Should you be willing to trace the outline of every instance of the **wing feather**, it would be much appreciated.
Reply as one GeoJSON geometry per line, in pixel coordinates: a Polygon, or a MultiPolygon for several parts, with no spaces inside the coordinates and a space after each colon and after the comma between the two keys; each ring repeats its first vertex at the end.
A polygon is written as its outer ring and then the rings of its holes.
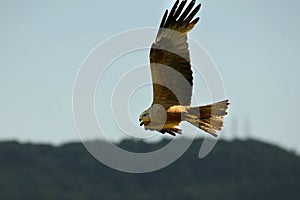
{"type": "Polygon", "coordinates": [[[194,0],[193,0],[191,2],[187,7],[178,20],[179,22],[183,22],[185,18],[186,18],[193,7],[195,5],[196,1],[194,0]]]}
{"type": "Polygon", "coordinates": [[[156,39],[151,48],[150,53],[150,62],[154,93],[153,98],[153,104],[160,104],[167,109],[174,105],[190,105],[191,101],[192,91],[193,79],[190,61],[190,57],[187,40],[187,34],[199,20],[199,17],[193,20],[200,8],[201,4],[197,5],[193,11],[192,9],[195,4],[195,0],[191,1],[184,11],[184,8],[187,2],[186,0],[182,1],[178,7],[179,0],[177,0],[168,15],[168,10],[164,13],[156,39]]]}
{"type": "Polygon", "coordinates": [[[182,1],[180,5],[176,11],[176,12],[173,17],[175,19],[177,19],[181,13],[187,1],[185,0],[183,1],[182,1]]]}

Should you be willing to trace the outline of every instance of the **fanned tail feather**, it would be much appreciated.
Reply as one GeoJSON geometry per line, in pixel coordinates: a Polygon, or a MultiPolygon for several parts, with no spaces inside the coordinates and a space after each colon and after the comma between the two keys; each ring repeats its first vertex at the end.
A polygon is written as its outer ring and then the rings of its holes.
{"type": "Polygon", "coordinates": [[[224,124],[224,117],[227,113],[229,103],[228,99],[223,101],[212,104],[204,106],[196,107],[190,107],[188,111],[188,113],[185,118],[185,120],[197,127],[207,132],[216,137],[218,136],[215,132],[222,130],[222,128],[224,124]]]}

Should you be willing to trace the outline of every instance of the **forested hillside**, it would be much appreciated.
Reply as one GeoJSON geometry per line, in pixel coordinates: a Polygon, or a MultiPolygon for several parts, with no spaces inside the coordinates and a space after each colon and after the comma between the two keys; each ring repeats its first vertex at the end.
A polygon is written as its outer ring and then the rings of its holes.
{"type": "MultiPolygon", "coordinates": [[[[56,147],[49,145],[23,144],[15,142],[0,142],[0,199],[6,200],[13,199],[41,199],[45,200],[52,199],[74,200],[95,199],[122,199],[137,200],[170,199],[174,200],[185,199],[196,199],[213,200],[217,199],[242,200],[253,200],[300,199],[300,158],[294,154],[275,146],[252,140],[242,141],[237,140],[232,142],[219,141],[211,153],[203,159],[199,159],[197,156],[201,141],[196,140],[186,153],[179,159],[169,166],[159,171],[143,174],[130,174],[116,171],[105,166],[93,158],[81,143],[71,143],[56,147]]],[[[156,144],[149,144],[141,142],[125,140],[119,146],[139,152],[148,151],[163,145],[169,141],[162,141],[156,144]]]]}

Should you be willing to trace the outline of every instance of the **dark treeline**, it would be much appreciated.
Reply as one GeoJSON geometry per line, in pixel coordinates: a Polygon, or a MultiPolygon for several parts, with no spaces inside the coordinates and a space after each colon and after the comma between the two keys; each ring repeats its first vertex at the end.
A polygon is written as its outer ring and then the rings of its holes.
{"type": "MultiPolygon", "coordinates": [[[[143,174],[131,174],[115,171],[95,160],[80,143],[71,143],[56,147],[49,145],[23,144],[15,142],[0,142],[0,199],[6,200],[15,199],[41,199],[45,200],[56,199],[70,200],[101,199],[124,199],[137,200],[170,199],[174,200],[185,199],[196,199],[213,200],[217,199],[244,200],[253,200],[300,199],[300,158],[293,153],[286,151],[275,146],[252,140],[242,141],[238,140],[231,142],[219,141],[211,153],[203,159],[197,158],[201,140],[195,140],[192,145],[184,155],[171,165],[159,171],[143,174]]],[[[141,141],[133,141],[125,140],[120,145],[123,149],[128,149],[138,152],[146,152],[152,149],[157,149],[169,141],[162,141],[156,144],[148,144],[141,141]]]]}

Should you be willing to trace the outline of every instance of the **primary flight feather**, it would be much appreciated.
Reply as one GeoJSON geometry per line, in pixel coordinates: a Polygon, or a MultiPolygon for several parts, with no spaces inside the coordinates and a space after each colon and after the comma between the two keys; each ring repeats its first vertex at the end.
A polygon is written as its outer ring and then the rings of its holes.
{"type": "Polygon", "coordinates": [[[151,106],[140,115],[139,119],[141,127],[143,125],[146,130],[158,131],[162,133],[168,133],[174,136],[182,131],[178,127],[181,121],[186,121],[216,137],[216,132],[222,129],[224,122],[224,117],[227,113],[229,103],[228,99],[223,101],[204,106],[190,106],[191,102],[193,81],[193,74],[191,68],[187,37],[188,32],[198,23],[199,17],[195,18],[195,16],[200,9],[201,4],[195,6],[195,0],[192,0],[188,5],[186,0],[182,1],[179,5],[179,0],[177,0],[169,13],[168,10],[164,13],[157,36],[151,47],[150,54],[150,65],[153,84],[153,102],[151,106]]]}

